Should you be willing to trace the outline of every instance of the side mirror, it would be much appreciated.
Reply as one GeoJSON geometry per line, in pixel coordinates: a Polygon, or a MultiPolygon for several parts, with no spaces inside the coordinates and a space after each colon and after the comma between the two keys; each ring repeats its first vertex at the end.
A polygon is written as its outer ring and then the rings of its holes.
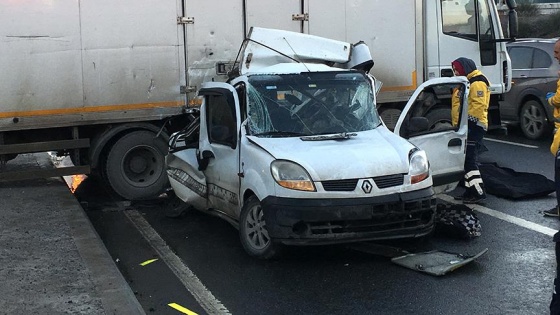
{"type": "Polygon", "coordinates": [[[510,38],[517,38],[518,34],[518,17],[517,12],[513,9],[509,11],[508,15],[509,35],[510,38]]]}
{"type": "Polygon", "coordinates": [[[506,0],[506,3],[509,9],[515,9],[517,7],[516,2],[515,0],[506,0]]]}
{"type": "Polygon", "coordinates": [[[202,152],[202,157],[200,157],[197,153],[197,158],[199,166],[198,169],[200,171],[204,171],[207,167],[209,163],[210,159],[215,157],[213,153],[213,152],[206,150],[202,152]]]}
{"type": "Polygon", "coordinates": [[[441,77],[453,77],[454,75],[454,73],[452,69],[447,68],[445,69],[441,69],[441,77]]]}

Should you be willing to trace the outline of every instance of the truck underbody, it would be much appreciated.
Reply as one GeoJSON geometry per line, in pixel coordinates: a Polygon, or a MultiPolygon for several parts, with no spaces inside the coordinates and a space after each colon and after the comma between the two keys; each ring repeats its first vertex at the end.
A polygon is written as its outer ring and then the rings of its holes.
{"type": "Polygon", "coordinates": [[[53,169],[0,171],[0,181],[29,179],[82,174],[95,174],[104,179],[113,191],[125,199],[142,199],[155,197],[166,189],[168,184],[164,170],[165,165],[164,157],[167,152],[168,135],[182,128],[180,120],[184,117],[180,115],[168,119],[122,123],[86,125],[9,131],[0,132],[0,161],[3,165],[19,154],[45,152],[53,152],[58,156],[69,156],[73,165],[61,166],[53,169]]]}

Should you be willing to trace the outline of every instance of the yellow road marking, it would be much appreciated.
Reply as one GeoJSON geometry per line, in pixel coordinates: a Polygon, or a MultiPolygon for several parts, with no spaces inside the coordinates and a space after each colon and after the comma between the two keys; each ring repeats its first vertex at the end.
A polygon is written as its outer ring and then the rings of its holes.
{"type": "Polygon", "coordinates": [[[145,261],[140,264],[141,266],[145,266],[149,264],[158,260],[159,259],[152,259],[145,261]]]}
{"type": "Polygon", "coordinates": [[[186,308],[176,303],[170,303],[167,305],[185,314],[192,315],[198,315],[197,313],[193,312],[186,308]]]}
{"type": "Polygon", "coordinates": [[[155,251],[160,259],[166,264],[204,310],[208,314],[215,314],[228,315],[232,314],[228,310],[204,285],[198,278],[171,249],[140,213],[136,210],[125,210],[124,214],[142,235],[155,251]]]}

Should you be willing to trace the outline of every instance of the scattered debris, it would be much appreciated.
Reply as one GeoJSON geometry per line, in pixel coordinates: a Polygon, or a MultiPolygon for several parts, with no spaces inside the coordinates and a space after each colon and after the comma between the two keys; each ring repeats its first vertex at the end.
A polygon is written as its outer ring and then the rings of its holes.
{"type": "Polygon", "coordinates": [[[475,255],[466,255],[436,250],[422,253],[417,253],[409,254],[399,257],[392,258],[391,261],[397,264],[410,269],[426,273],[437,276],[441,276],[446,274],[473,261],[487,252],[488,247],[475,255]]]}

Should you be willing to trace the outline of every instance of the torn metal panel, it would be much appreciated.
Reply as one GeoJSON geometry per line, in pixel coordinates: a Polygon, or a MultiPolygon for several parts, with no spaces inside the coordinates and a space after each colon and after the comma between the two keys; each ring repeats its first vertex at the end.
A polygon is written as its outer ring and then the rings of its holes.
{"type": "Polygon", "coordinates": [[[397,264],[410,269],[430,274],[436,276],[441,276],[446,274],[473,261],[487,252],[488,247],[475,255],[466,255],[436,250],[422,253],[408,254],[403,256],[392,258],[391,261],[397,264]]]}
{"type": "Polygon", "coordinates": [[[292,62],[329,63],[345,63],[350,60],[351,44],[326,38],[319,37],[310,35],[278,30],[253,27],[249,35],[249,40],[244,43],[240,70],[242,75],[251,72],[255,72],[273,65],[292,62]]]}

